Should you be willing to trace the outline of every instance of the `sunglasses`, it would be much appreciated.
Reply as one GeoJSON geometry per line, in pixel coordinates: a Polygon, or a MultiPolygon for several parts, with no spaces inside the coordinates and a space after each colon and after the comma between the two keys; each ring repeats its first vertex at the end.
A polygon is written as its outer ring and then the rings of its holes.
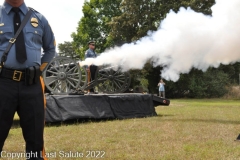
{"type": "Polygon", "coordinates": [[[91,44],[89,45],[95,46],[95,44],[91,44]]]}

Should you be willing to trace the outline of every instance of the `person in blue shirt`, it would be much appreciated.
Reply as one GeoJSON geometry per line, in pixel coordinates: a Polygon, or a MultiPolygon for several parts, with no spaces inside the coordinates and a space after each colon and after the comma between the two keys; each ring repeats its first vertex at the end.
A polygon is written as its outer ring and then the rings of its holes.
{"type": "Polygon", "coordinates": [[[31,10],[31,16],[22,30],[22,35],[20,40],[20,33],[15,42],[11,41],[13,44],[8,53],[7,58],[4,64],[0,66],[1,71],[0,76],[0,153],[2,152],[4,144],[12,124],[15,112],[17,112],[20,119],[20,124],[26,145],[26,154],[32,155],[26,159],[33,159],[40,160],[45,159],[44,153],[44,142],[43,137],[45,116],[44,118],[45,108],[44,85],[41,76],[41,72],[53,58],[56,52],[55,48],[55,38],[52,30],[46,18],[40,13],[32,8],[28,8],[23,0],[5,0],[2,6],[0,6],[0,61],[9,43],[9,40],[14,37],[16,30],[15,28],[19,26],[29,10],[31,10]],[[23,45],[18,48],[17,47],[21,41],[23,45]],[[25,59],[21,62],[18,57],[25,59]],[[24,55],[19,53],[24,50],[24,55]],[[41,55],[42,50],[43,50],[43,54],[41,55]]]}
{"type": "Polygon", "coordinates": [[[165,98],[165,84],[163,80],[161,79],[158,84],[159,88],[159,97],[164,98],[165,98]]]}
{"type": "MultiPolygon", "coordinates": [[[[88,58],[96,58],[97,56],[97,54],[95,52],[95,41],[89,41],[88,44],[89,49],[85,52],[85,59],[88,58]]],[[[97,70],[97,66],[95,65],[91,65],[87,66],[87,71],[90,71],[91,81],[95,80],[95,74],[97,70]]],[[[94,90],[94,88],[91,88],[90,91],[91,93],[95,93],[94,90]]]]}

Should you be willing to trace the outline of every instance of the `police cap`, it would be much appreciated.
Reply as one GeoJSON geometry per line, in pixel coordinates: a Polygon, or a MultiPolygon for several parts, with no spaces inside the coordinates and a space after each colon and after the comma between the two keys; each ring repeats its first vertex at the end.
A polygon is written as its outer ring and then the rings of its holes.
{"type": "Polygon", "coordinates": [[[94,45],[95,43],[95,41],[90,41],[89,40],[88,45],[93,43],[94,45]]]}

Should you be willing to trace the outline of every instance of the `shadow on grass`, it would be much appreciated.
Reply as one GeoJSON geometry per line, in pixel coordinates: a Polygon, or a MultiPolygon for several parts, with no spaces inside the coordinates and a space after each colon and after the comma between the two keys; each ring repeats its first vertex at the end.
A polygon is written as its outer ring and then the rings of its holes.
{"type": "Polygon", "coordinates": [[[48,122],[44,125],[48,127],[54,126],[71,125],[80,124],[95,123],[99,123],[113,121],[120,121],[124,120],[137,119],[149,118],[153,117],[157,117],[157,115],[153,115],[155,116],[147,116],[127,118],[106,118],[98,119],[90,118],[82,119],[84,118],[79,119],[65,120],[67,121],[57,122],[48,122]]]}
{"type": "Polygon", "coordinates": [[[46,121],[45,126],[48,127],[54,126],[57,127],[69,125],[83,124],[92,123],[97,123],[109,121],[113,121],[117,119],[93,119],[89,118],[87,119],[75,119],[63,121],[61,122],[62,121],[56,122],[47,122],[46,121]]]}
{"type": "MultiPolygon", "coordinates": [[[[92,122],[96,123],[109,121],[120,120],[124,120],[122,119],[93,119],[87,118],[89,119],[75,119],[63,121],[61,122],[62,121],[56,122],[47,122],[45,123],[45,127],[49,127],[53,126],[57,127],[65,125],[74,125],[79,124],[94,123],[92,122]]],[[[15,119],[14,118],[13,123],[11,127],[13,129],[21,128],[20,125],[20,121],[18,118],[17,120],[15,119]]]]}
{"type": "MultiPolygon", "coordinates": [[[[57,127],[69,125],[83,124],[92,123],[96,123],[114,121],[119,121],[133,119],[135,119],[148,118],[161,116],[160,117],[163,115],[154,115],[152,116],[143,116],[128,118],[105,118],[99,119],[89,118],[73,119],[64,121],[52,122],[47,122],[45,123],[45,127],[50,127],[52,126],[57,127]]],[[[12,128],[20,128],[20,120],[18,119],[14,119],[13,121],[12,128]]],[[[164,116],[166,116],[165,114],[164,116]]]]}
{"type": "Polygon", "coordinates": [[[175,115],[172,114],[159,114],[155,117],[171,117],[175,115]]]}

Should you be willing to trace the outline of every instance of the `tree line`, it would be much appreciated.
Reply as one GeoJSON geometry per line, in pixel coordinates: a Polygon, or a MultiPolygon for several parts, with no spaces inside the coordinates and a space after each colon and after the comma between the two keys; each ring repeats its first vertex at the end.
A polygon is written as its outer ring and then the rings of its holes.
{"type": "MultiPolygon", "coordinates": [[[[147,35],[148,31],[155,31],[158,29],[159,25],[169,12],[171,10],[178,12],[181,6],[185,8],[189,7],[195,11],[211,16],[212,12],[211,7],[215,4],[215,0],[145,0],[92,0],[88,1],[85,1],[82,9],[83,15],[78,24],[77,31],[72,33],[73,42],[64,42],[63,44],[59,44],[59,55],[68,56],[72,58],[76,58],[83,60],[85,51],[88,49],[87,43],[90,39],[96,41],[96,53],[102,53],[108,48],[115,46],[120,46],[126,43],[130,43],[138,40],[147,35]]],[[[167,97],[172,98],[190,97],[192,98],[219,97],[223,96],[227,91],[227,86],[233,85],[238,83],[240,66],[239,62],[227,65],[221,65],[217,68],[210,67],[206,72],[201,71],[193,68],[188,74],[181,74],[178,82],[166,81],[166,93],[167,97]]],[[[150,93],[158,93],[157,83],[161,77],[160,77],[162,66],[153,67],[150,61],[145,64],[143,69],[130,71],[132,79],[130,88],[134,89],[137,87],[141,87],[146,91],[150,93]]]]}

